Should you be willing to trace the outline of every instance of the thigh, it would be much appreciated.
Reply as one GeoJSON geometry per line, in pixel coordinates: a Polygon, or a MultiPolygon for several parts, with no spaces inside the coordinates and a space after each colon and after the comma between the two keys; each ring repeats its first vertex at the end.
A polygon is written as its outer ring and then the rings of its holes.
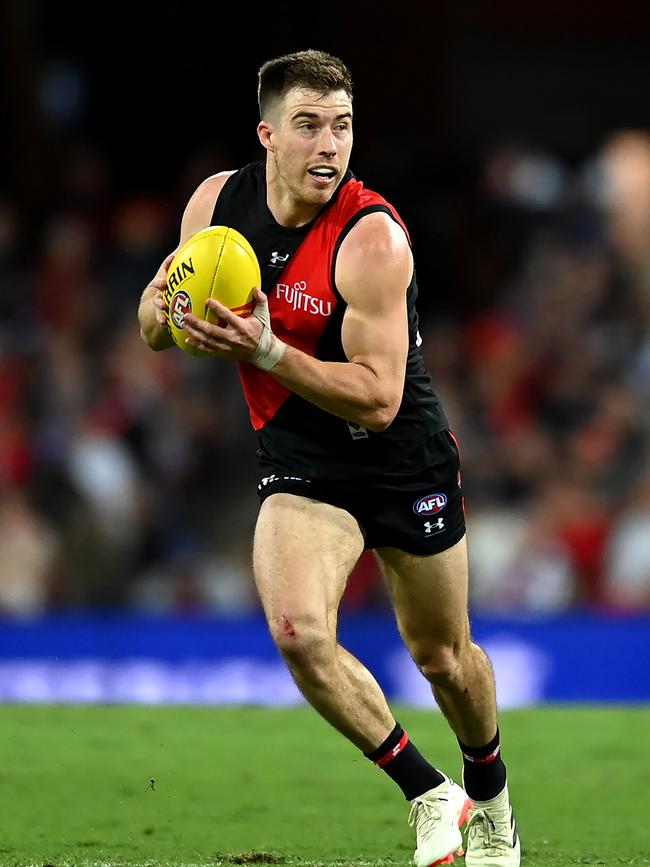
{"type": "Polygon", "coordinates": [[[261,506],[255,532],[253,557],[255,578],[261,601],[270,624],[280,621],[325,623],[335,635],[338,609],[349,575],[363,550],[364,541],[358,522],[345,510],[332,505],[289,493],[277,493],[265,499],[261,506]]]}
{"type": "Polygon", "coordinates": [[[466,540],[464,536],[459,542],[442,552],[427,556],[415,556],[399,549],[389,548],[376,549],[382,564],[400,631],[409,646],[426,647],[436,646],[455,647],[469,639],[468,602],[468,562],[466,540]]]}

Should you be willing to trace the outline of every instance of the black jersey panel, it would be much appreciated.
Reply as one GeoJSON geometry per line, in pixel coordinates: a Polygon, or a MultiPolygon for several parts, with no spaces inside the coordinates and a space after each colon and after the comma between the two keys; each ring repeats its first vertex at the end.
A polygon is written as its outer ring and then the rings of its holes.
{"type": "Polygon", "coordinates": [[[264,164],[259,162],[250,164],[229,177],[219,194],[210,225],[223,225],[236,229],[247,239],[255,251],[260,267],[263,291],[268,294],[272,289],[293,255],[309,232],[310,224],[295,228],[282,227],[273,218],[266,203],[266,188],[264,164]]]}

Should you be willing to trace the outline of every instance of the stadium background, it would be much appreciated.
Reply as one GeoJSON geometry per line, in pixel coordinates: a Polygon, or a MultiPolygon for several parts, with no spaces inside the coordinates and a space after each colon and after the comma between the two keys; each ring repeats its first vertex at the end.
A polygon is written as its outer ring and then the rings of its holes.
{"type": "MultiPolygon", "coordinates": [[[[428,366],[461,443],[472,567],[472,618],[496,660],[502,703],[520,704],[549,699],[650,700],[647,666],[650,605],[650,476],[647,463],[650,429],[650,11],[635,4],[598,4],[585,11],[569,4],[407,3],[353,3],[345,10],[280,2],[249,16],[215,6],[190,13],[175,4],[115,4],[105,7],[8,1],[2,6],[0,28],[4,82],[0,230],[0,695],[6,699],[254,701],[297,698],[264,634],[250,571],[250,540],[257,508],[254,439],[234,368],[184,357],[180,352],[152,353],[140,342],[135,313],[141,290],[176,241],[183,204],[204,176],[258,158],[256,89],[257,67],[277,53],[315,46],[338,54],[350,65],[355,83],[354,173],[393,202],[411,230],[418,267],[421,327],[428,366]],[[580,652],[580,678],[570,667],[580,652]]],[[[428,702],[421,683],[399,691],[413,674],[406,661],[383,652],[397,645],[384,589],[371,556],[365,556],[355,570],[342,607],[349,641],[402,700],[428,702]]]]}

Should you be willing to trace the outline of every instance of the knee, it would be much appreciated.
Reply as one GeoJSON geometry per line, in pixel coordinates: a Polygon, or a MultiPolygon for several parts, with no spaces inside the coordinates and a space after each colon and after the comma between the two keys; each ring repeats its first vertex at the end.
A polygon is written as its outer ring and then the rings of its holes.
{"type": "Polygon", "coordinates": [[[307,616],[282,615],[269,622],[269,626],[272,638],[277,648],[290,666],[302,670],[313,670],[326,667],[333,662],[336,643],[334,638],[329,634],[325,625],[307,616]]]}
{"type": "Polygon", "coordinates": [[[443,686],[453,684],[461,677],[462,667],[463,646],[458,644],[451,645],[430,645],[417,648],[413,654],[413,658],[421,672],[428,681],[435,686],[443,686]]]}

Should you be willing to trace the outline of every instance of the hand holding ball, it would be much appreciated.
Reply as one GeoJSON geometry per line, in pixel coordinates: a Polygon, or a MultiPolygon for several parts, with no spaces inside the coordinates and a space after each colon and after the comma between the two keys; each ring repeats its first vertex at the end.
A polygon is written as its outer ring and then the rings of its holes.
{"type": "Polygon", "coordinates": [[[250,316],[254,308],[253,289],[261,285],[261,276],[258,260],[249,242],[233,228],[221,226],[211,226],[196,233],[180,247],[169,266],[165,294],[168,327],[175,343],[182,350],[192,355],[205,355],[201,351],[186,343],[187,333],[182,326],[185,313],[191,313],[214,324],[218,324],[218,318],[207,305],[208,299],[214,298],[237,315],[245,317],[250,316]]]}

